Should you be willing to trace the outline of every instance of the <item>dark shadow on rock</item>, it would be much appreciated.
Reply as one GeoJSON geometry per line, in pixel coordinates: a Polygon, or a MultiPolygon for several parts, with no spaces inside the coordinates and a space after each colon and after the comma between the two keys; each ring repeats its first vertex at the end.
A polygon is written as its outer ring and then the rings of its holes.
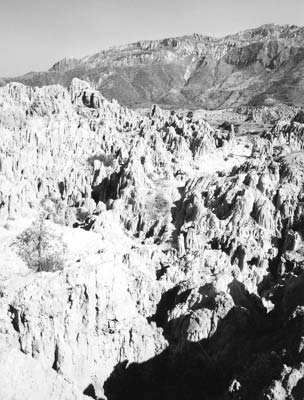
{"type": "Polygon", "coordinates": [[[84,390],[83,394],[94,399],[97,399],[94,386],[91,384],[84,390]]]}
{"type": "Polygon", "coordinates": [[[157,306],[157,309],[155,314],[148,318],[148,322],[155,322],[158,327],[162,327],[164,329],[167,319],[167,311],[171,309],[174,306],[179,289],[179,287],[177,286],[173,288],[164,293],[163,294],[160,301],[157,306]]]}
{"type": "Polygon", "coordinates": [[[292,391],[292,395],[294,400],[303,400],[304,398],[304,378],[301,378],[298,382],[296,386],[292,391]]]}
{"type": "Polygon", "coordinates": [[[246,289],[245,285],[236,279],[234,279],[228,286],[230,294],[232,297],[235,305],[243,307],[254,313],[254,312],[261,313],[265,314],[266,311],[261,300],[258,296],[253,293],[249,293],[246,289]]]}
{"type": "Polygon", "coordinates": [[[170,347],[161,354],[146,362],[139,364],[134,363],[129,366],[118,364],[104,386],[104,390],[108,400],[128,399],[137,400],[155,400],[186,399],[190,400],[199,399],[207,399],[206,394],[212,392],[212,386],[215,380],[218,382],[218,389],[221,385],[222,378],[214,367],[206,362],[206,358],[201,354],[199,342],[187,345],[188,351],[176,352],[170,347]]]}
{"type": "MultiPolygon", "coordinates": [[[[278,336],[278,326],[274,325],[268,315],[260,311],[253,312],[241,305],[231,308],[226,317],[219,321],[215,333],[209,338],[196,342],[187,341],[186,337],[180,339],[179,343],[172,341],[162,353],[145,362],[128,364],[126,362],[118,364],[104,385],[104,390],[108,400],[120,400],[124,399],[141,400],[220,400],[229,399],[228,390],[229,384],[237,376],[243,388],[239,395],[239,399],[256,400],[261,395],[263,388],[271,383],[273,379],[278,379],[283,366],[283,362],[276,352],[285,345],[278,336]]],[[[170,337],[170,327],[178,325],[176,320],[167,325],[167,336],[170,337]]],[[[171,295],[176,297],[176,293],[172,292],[171,295]]]]}

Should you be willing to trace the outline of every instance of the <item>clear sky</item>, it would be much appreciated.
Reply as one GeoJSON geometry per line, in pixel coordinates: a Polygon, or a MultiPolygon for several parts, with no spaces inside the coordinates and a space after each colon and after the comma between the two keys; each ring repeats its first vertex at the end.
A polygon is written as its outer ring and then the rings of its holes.
{"type": "Polygon", "coordinates": [[[156,39],[192,33],[199,33],[216,36],[221,36],[268,23],[304,25],[304,0],[0,0],[0,76],[14,76],[31,71],[45,70],[58,60],[67,56],[83,57],[114,45],[129,43],[143,39],[156,39]]]}

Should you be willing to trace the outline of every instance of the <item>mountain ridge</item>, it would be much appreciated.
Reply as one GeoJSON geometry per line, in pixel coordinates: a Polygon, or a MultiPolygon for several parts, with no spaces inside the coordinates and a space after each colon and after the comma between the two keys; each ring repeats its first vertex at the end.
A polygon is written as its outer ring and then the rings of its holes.
{"type": "Polygon", "coordinates": [[[168,43],[175,40],[190,40],[192,39],[200,41],[205,40],[210,40],[215,42],[227,39],[236,36],[240,36],[257,31],[265,29],[286,29],[293,28],[298,30],[304,29],[298,26],[289,24],[281,25],[271,23],[269,24],[264,24],[256,28],[242,30],[233,34],[230,34],[218,37],[217,36],[207,35],[196,32],[179,36],[167,37],[159,39],[146,39],[133,42],[126,44],[110,46],[106,48],[102,49],[91,55],[87,55],[79,58],[72,56],[68,56],[54,63],[47,71],[53,71],[57,70],[57,66],[58,64],[70,61],[75,62],[82,62],[100,54],[107,52],[118,50],[122,51],[133,47],[147,46],[159,43],[168,43]]]}
{"type": "Polygon", "coordinates": [[[196,108],[217,109],[235,107],[246,105],[261,105],[284,104],[301,105],[304,92],[304,28],[293,25],[284,25],[266,24],[256,28],[246,30],[219,38],[196,34],[158,40],[145,40],[132,43],[128,45],[117,46],[80,58],[69,57],[58,61],[46,72],[34,72],[15,78],[3,78],[1,85],[11,81],[16,81],[32,86],[41,86],[58,83],[68,87],[74,77],[88,81],[108,99],[117,99],[121,104],[134,108],[149,106],[154,103],[170,108],[196,108]]]}

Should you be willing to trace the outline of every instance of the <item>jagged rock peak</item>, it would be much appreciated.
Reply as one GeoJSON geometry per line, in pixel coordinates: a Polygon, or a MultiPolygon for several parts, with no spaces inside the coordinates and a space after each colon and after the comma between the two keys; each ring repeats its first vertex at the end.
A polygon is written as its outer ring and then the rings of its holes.
{"type": "Polygon", "coordinates": [[[54,64],[49,70],[49,71],[58,72],[62,72],[71,69],[75,68],[79,64],[79,60],[77,58],[73,57],[66,57],[59,61],[54,64]]]}
{"type": "Polygon", "coordinates": [[[87,106],[91,108],[99,108],[105,99],[100,92],[92,88],[88,82],[81,80],[77,78],[74,78],[71,83],[70,87],[71,99],[73,104],[87,106]]]}

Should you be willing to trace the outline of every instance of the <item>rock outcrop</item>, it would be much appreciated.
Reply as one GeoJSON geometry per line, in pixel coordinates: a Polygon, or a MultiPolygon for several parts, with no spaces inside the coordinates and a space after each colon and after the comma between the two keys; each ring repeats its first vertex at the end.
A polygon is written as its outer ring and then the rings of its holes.
{"type": "MultiPolygon", "coordinates": [[[[175,399],[282,398],[298,399],[303,391],[303,291],[304,275],[303,210],[304,164],[301,113],[289,110],[283,119],[280,112],[269,117],[264,109],[257,109],[250,116],[248,109],[216,114],[215,121],[222,115],[226,117],[220,124],[200,118],[197,113],[165,111],[156,105],[148,112],[135,112],[105,98],[88,83],[75,78],[68,90],[58,85],[32,89],[20,83],[11,83],[0,89],[0,250],[0,374],[6,377],[0,388],[0,398],[94,399],[175,399]],[[18,257],[16,238],[38,215],[42,215],[66,243],[67,252],[64,270],[52,272],[34,272],[18,257]],[[254,129],[258,121],[263,125],[266,118],[265,128],[253,135],[246,133],[247,127],[254,129]]],[[[244,52],[235,52],[230,61],[246,63],[244,52]]],[[[166,46],[178,47],[179,43],[169,42],[166,46]]],[[[268,28],[258,35],[268,35],[268,28]]]]}

